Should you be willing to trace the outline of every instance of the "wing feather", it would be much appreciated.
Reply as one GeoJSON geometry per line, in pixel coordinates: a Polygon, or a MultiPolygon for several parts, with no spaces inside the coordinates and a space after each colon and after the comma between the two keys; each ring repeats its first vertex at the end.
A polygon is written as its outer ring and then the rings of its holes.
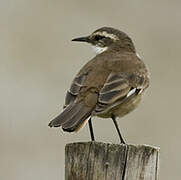
{"type": "Polygon", "coordinates": [[[74,102],[81,89],[83,86],[84,81],[86,77],[86,74],[79,74],[81,75],[77,75],[74,79],[69,90],[68,90],[66,95],[64,108],[65,108],[69,105],[74,102]]]}
{"type": "Polygon", "coordinates": [[[107,110],[112,108],[122,103],[126,100],[132,96],[136,93],[138,93],[139,92],[135,88],[131,86],[129,79],[125,77],[125,74],[119,73],[111,73],[108,77],[103,87],[100,91],[97,105],[94,111],[96,115],[97,114],[102,113],[107,111],[107,110]]]}
{"type": "Polygon", "coordinates": [[[116,73],[111,73],[108,78],[106,82],[101,90],[99,94],[99,99],[97,100],[101,103],[108,104],[110,104],[114,102],[122,97],[126,96],[126,95],[129,91],[131,87],[129,86],[129,82],[124,78],[120,75],[116,73]]]}

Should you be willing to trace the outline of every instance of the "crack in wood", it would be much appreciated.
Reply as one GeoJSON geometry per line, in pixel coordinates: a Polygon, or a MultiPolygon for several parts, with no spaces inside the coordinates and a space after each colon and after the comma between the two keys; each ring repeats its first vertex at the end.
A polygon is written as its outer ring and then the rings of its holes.
{"type": "Polygon", "coordinates": [[[126,169],[127,165],[127,160],[128,150],[129,148],[126,144],[126,149],[125,160],[123,170],[122,180],[126,179],[125,178],[126,169]]]}

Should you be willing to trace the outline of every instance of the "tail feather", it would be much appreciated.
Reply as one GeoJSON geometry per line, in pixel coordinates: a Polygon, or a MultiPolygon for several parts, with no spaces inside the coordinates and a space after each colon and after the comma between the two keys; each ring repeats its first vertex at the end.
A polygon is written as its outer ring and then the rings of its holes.
{"type": "MultiPolygon", "coordinates": [[[[59,127],[64,123],[65,123],[68,118],[68,115],[70,115],[74,113],[72,109],[72,105],[71,105],[67,107],[62,113],[52,120],[49,124],[50,127],[59,127]]],[[[75,109],[74,110],[75,112],[75,109]]]]}
{"type": "Polygon", "coordinates": [[[83,126],[90,115],[90,113],[87,114],[75,124],[74,125],[74,126],[66,128],[62,126],[62,128],[63,130],[68,132],[72,132],[77,131],[75,132],[79,131],[79,129],[83,126]]]}
{"type": "Polygon", "coordinates": [[[91,114],[93,108],[91,108],[87,106],[82,102],[78,102],[80,103],[75,103],[71,104],[58,116],[49,123],[49,126],[52,127],[58,127],[62,126],[63,130],[65,131],[72,132],[77,130],[85,121],[91,114]]]}

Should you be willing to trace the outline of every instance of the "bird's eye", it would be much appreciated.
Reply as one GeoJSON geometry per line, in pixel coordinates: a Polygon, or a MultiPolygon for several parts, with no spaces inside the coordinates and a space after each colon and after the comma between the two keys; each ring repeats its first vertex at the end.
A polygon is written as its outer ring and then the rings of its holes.
{"type": "Polygon", "coordinates": [[[104,38],[103,36],[97,35],[93,37],[95,38],[94,39],[97,41],[98,41],[104,38]]]}

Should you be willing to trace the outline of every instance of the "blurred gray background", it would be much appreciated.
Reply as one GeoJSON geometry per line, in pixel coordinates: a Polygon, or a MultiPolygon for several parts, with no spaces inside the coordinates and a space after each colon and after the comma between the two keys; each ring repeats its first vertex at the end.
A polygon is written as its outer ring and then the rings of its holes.
{"type": "MultiPolygon", "coordinates": [[[[86,62],[92,58],[94,54],[89,46],[84,44],[70,42],[72,38],[86,35],[103,26],[111,26],[127,32],[132,38],[135,43],[138,52],[151,71],[151,84],[145,95],[144,100],[137,110],[120,120],[119,124],[122,132],[128,143],[153,145],[161,147],[160,179],[169,180],[180,180],[180,163],[181,137],[180,128],[181,124],[180,117],[180,100],[181,85],[180,81],[181,51],[180,39],[181,27],[181,1],[159,0],[155,1],[135,0],[112,1],[108,0],[91,1],[79,0],[70,1],[64,0],[0,0],[0,103],[0,179],[7,180],[37,180],[41,179],[48,180],[64,180],[64,150],[66,143],[78,141],[90,141],[87,125],[77,134],[64,133],[59,129],[51,129],[47,126],[50,120],[58,114],[62,108],[66,91],[69,87],[73,77],[86,62]]],[[[93,122],[95,130],[97,141],[119,143],[118,137],[111,121],[107,119],[94,118],[93,122]]]]}

